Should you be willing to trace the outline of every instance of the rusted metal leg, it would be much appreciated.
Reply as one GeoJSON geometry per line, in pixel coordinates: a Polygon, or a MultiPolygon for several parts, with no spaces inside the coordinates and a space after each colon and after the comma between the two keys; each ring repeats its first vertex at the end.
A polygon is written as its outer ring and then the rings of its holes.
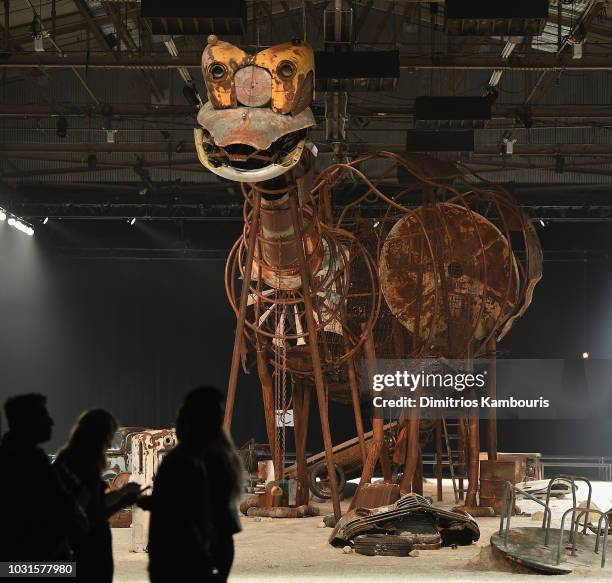
{"type": "Polygon", "coordinates": [[[442,457],[443,454],[442,449],[442,433],[441,420],[436,421],[435,436],[436,462],[436,471],[437,493],[437,501],[443,501],[443,488],[442,457]]]}
{"type": "Polygon", "coordinates": [[[261,195],[254,188],[252,192],[253,200],[252,216],[247,246],[246,262],[244,270],[244,277],[241,291],[239,309],[228,386],[224,419],[224,428],[230,429],[231,425],[235,401],[242,346],[244,338],[244,329],[247,309],[249,289],[251,280],[253,261],[258,235],[260,215],[261,195]]]}
{"type": "Polygon", "coordinates": [[[390,460],[389,450],[386,442],[384,436],[384,424],[383,426],[383,434],[379,457],[381,468],[383,475],[383,481],[386,483],[392,483],[392,472],[390,460]]]}
{"type": "MultiPolygon", "coordinates": [[[[467,474],[467,470],[469,453],[469,443],[467,429],[467,422],[464,417],[459,417],[457,420],[458,424],[459,439],[459,459],[462,466],[462,472],[467,474]]],[[[464,479],[460,478],[458,481],[459,498],[460,502],[464,500],[465,494],[464,479]]]]}
{"type": "Polygon", "coordinates": [[[275,481],[282,479],[282,456],[276,440],[276,417],[274,401],[273,383],[266,360],[266,354],[264,348],[258,348],[257,353],[257,366],[258,374],[262,390],[262,396],[264,408],[266,427],[269,442],[273,460],[275,481]]]}
{"type": "Polygon", "coordinates": [[[356,428],[358,437],[362,460],[362,464],[365,465],[367,456],[367,451],[365,443],[363,423],[362,415],[361,411],[359,390],[356,373],[354,360],[350,358],[347,364],[349,382],[351,393],[356,428]]]}
{"type": "Polygon", "coordinates": [[[413,490],[414,486],[414,480],[419,458],[419,421],[418,410],[412,409],[410,413],[411,416],[408,423],[408,438],[406,452],[406,457],[404,465],[404,470],[400,486],[400,492],[409,492],[413,490]]]}
{"type": "Polygon", "coordinates": [[[316,325],[314,321],[309,268],[306,260],[303,243],[301,236],[302,231],[298,205],[298,192],[294,189],[289,195],[289,204],[296,243],[298,261],[301,279],[308,336],[308,343],[312,364],[319,411],[322,429],[324,446],[334,514],[336,521],[341,516],[339,495],[333,453],[333,447],[329,424],[327,397],[318,345],[316,325]]]}
{"type": "Polygon", "coordinates": [[[467,468],[468,478],[468,487],[465,499],[465,506],[470,507],[477,507],[477,493],[479,477],[479,456],[480,450],[479,421],[478,408],[472,407],[469,409],[468,450],[468,464],[467,468]]]}
{"type": "MultiPolygon", "coordinates": [[[[487,427],[487,445],[488,459],[492,461],[497,461],[497,415],[495,407],[489,410],[489,417],[487,427]]],[[[496,340],[494,335],[489,342],[489,350],[491,362],[488,373],[489,393],[492,399],[496,399],[496,340]]]]}
{"type": "Polygon", "coordinates": [[[418,454],[417,463],[413,485],[413,491],[418,494],[423,495],[423,475],[422,452],[419,446],[418,454]]]}
{"type": "MultiPolygon", "coordinates": [[[[365,483],[370,483],[377,463],[380,457],[380,453],[384,442],[384,419],[373,417],[372,422],[372,443],[369,449],[365,464],[364,464],[359,484],[357,490],[354,495],[349,509],[353,509],[360,490],[365,483]]],[[[372,337],[369,333],[364,340],[364,355],[367,363],[369,376],[374,374],[376,358],[376,353],[372,337]]]]}
{"type": "Polygon", "coordinates": [[[302,379],[293,378],[293,387],[294,430],[296,453],[297,478],[296,501],[297,506],[308,504],[309,494],[308,473],[306,459],[306,439],[308,419],[307,417],[308,409],[305,405],[304,400],[305,393],[302,379]],[[306,418],[304,414],[306,408],[306,418]]]}
{"type": "Polygon", "coordinates": [[[369,449],[365,464],[364,464],[359,484],[357,489],[352,499],[349,510],[353,508],[359,492],[364,483],[370,483],[377,463],[380,457],[380,453],[384,439],[384,419],[378,419],[374,418],[372,421],[373,432],[372,437],[372,443],[369,449]]]}

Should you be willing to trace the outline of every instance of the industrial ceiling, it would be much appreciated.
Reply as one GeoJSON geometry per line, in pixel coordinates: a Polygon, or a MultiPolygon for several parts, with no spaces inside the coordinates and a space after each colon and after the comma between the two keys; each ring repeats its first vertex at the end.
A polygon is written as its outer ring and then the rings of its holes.
{"type": "MultiPolygon", "coordinates": [[[[609,3],[598,0],[550,1],[546,18],[534,28],[516,20],[503,30],[487,24],[476,30],[449,22],[451,3],[404,0],[249,0],[244,21],[179,18],[179,30],[157,35],[169,19],[147,17],[146,2],[82,0],[5,0],[0,18],[0,205],[33,223],[46,217],[100,219],[135,217],[157,220],[239,220],[241,195],[235,186],[207,172],[198,162],[193,143],[193,129],[199,103],[207,100],[199,60],[209,32],[253,51],[297,37],[306,39],[332,68],[320,76],[314,110],[320,124],[311,136],[319,151],[317,163],[320,170],[336,159],[349,159],[362,152],[376,150],[405,151],[412,131],[473,132],[473,148],[435,154],[467,163],[485,180],[506,182],[536,220],[602,221],[611,219],[610,189],[612,181],[612,17],[608,16],[609,3]],[[490,101],[490,117],[482,121],[418,119],[414,101],[423,96],[481,97],[490,101]],[[382,61],[397,54],[398,78],[336,79],[333,74],[334,59],[340,53],[367,53],[382,61]]],[[[385,170],[384,163],[372,163],[368,171],[377,175],[385,170]]],[[[391,176],[387,188],[399,188],[403,177],[391,176]]],[[[345,185],[347,197],[353,185],[345,185]]]]}

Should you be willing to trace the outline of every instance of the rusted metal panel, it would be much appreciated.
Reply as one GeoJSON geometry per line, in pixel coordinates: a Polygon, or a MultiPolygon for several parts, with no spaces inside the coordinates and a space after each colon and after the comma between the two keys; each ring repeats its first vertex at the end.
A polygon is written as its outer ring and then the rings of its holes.
{"type": "Polygon", "coordinates": [[[202,69],[207,88],[210,101],[216,108],[229,108],[237,105],[234,77],[236,71],[249,62],[249,55],[241,49],[229,43],[222,41],[211,35],[202,56],[202,69]]]}
{"type": "Polygon", "coordinates": [[[516,307],[518,299],[518,268],[509,243],[496,226],[474,211],[458,204],[441,203],[422,206],[396,223],[390,232],[383,246],[379,267],[382,291],[391,311],[416,339],[416,346],[426,346],[431,353],[459,356],[454,347],[464,347],[473,338],[481,340],[487,337],[516,307]]]}
{"type": "Polygon", "coordinates": [[[498,512],[500,511],[507,482],[516,483],[517,472],[520,475],[520,463],[518,460],[506,461],[480,460],[480,487],[479,498],[480,506],[493,508],[498,512]]]}
{"type": "Polygon", "coordinates": [[[287,43],[268,48],[256,54],[253,63],[269,71],[272,77],[272,94],[271,107],[273,111],[285,114],[298,112],[299,107],[304,108],[309,106],[314,97],[314,52],[308,44],[297,41],[293,43],[287,43]]]}
{"type": "Polygon", "coordinates": [[[131,461],[130,457],[131,447],[131,435],[143,431],[147,428],[139,427],[120,427],[116,432],[110,447],[106,452],[107,462],[107,467],[104,473],[104,479],[111,482],[119,475],[126,472],[131,472],[131,461]]]}
{"type": "MultiPolygon", "coordinates": [[[[362,463],[360,448],[359,443],[359,438],[355,437],[333,447],[333,455],[335,464],[342,467],[348,477],[353,472],[360,470],[362,463]]],[[[309,467],[324,459],[324,452],[320,452],[307,458],[306,462],[309,467]]],[[[285,469],[285,476],[289,478],[296,477],[297,467],[295,464],[285,469]]],[[[367,450],[371,447],[373,439],[373,432],[370,431],[363,434],[367,450]]],[[[384,426],[385,432],[389,433],[398,425],[396,420],[384,426]]]]}
{"type": "MultiPolygon", "coordinates": [[[[130,481],[138,484],[143,488],[152,486],[160,464],[165,454],[175,447],[177,443],[175,430],[171,429],[149,430],[131,435],[131,452],[130,456],[132,471],[130,481]]],[[[145,552],[148,540],[149,512],[134,505],[132,516],[130,551],[135,552],[145,552]]]]}
{"type": "Polygon", "coordinates": [[[261,107],[265,105],[270,101],[272,89],[272,81],[270,73],[261,67],[251,65],[240,69],[235,73],[236,93],[237,100],[240,104],[249,107],[261,107]]]}
{"type": "Polygon", "coordinates": [[[312,112],[309,108],[304,110],[295,116],[287,115],[280,115],[268,108],[250,107],[238,107],[228,110],[215,109],[210,101],[202,106],[198,114],[198,123],[209,132],[217,146],[224,147],[234,144],[240,144],[247,145],[259,150],[265,150],[283,136],[314,126],[316,122],[312,112]]]}
{"type": "Polygon", "coordinates": [[[368,508],[373,509],[394,504],[400,497],[400,489],[398,484],[376,483],[366,483],[361,486],[356,495],[354,506],[358,508],[368,508]]]}
{"type": "Polygon", "coordinates": [[[248,106],[261,106],[270,102],[271,111],[281,114],[298,114],[310,105],[314,97],[314,53],[310,45],[299,41],[283,44],[268,48],[254,55],[250,55],[241,49],[229,43],[221,41],[211,34],[202,56],[202,69],[210,100],[213,106],[218,109],[235,108],[239,102],[248,106]],[[240,72],[243,68],[251,69],[246,75],[240,72]]]}
{"type": "Polygon", "coordinates": [[[256,250],[253,268],[254,279],[261,277],[266,283],[276,289],[293,290],[298,289],[301,285],[301,279],[297,262],[297,244],[303,244],[307,255],[307,260],[312,273],[317,274],[329,264],[329,247],[326,242],[321,240],[321,230],[318,221],[309,207],[304,208],[303,217],[304,228],[298,239],[295,235],[288,207],[288,195],[286,194],[278,198],[262,199],[261,211],[260,251],[256,250]]]}

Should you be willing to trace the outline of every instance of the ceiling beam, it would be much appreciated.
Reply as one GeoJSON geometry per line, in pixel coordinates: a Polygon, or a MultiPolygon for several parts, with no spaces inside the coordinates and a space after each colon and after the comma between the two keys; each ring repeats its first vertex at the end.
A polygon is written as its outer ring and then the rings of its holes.
{"type": "MultiPolygon", "coordinates": [[[[514,54],[506,60],[494,55],[460,54],[450,54],[418,55],[400,55],[400,67],[409,70],[483,70],[498,69],[508,71],[612,71],[612,55],[605,53],[586,55],[582,59],[574,60],[568,55],[559,56],[546,54],[514,54]]],[[[112,55],[93,53],[87,59],[87,54],[83,52],[62,54],[26,52],[8,54],[0,52],[0,68],[62,68],[147,69],[201,68],[201,53],[183,53],[176,57],[163,53],[143,55],[120,53],[117,61],[112,55]]]]}
{"type": "MultiPolygon", "coordinates": [[[[118,153],[165,153],[174,154],[193,153],[195,149],[194,143],[190,141],[178,142],[168,141],[164,142],[82,143],[51,142],[47,143],[0,143],[0,156],[8,159],[12,153],[34,152],[43,153],[47,152],[55,154],[75,152],[118,153]]],[[[612,144],[571,143],[561,144],[517,144],[514,148],[515,155],[538,156],[591,156],[612,157],[612,144]]],[[[360,142],[348,144],[356,152],[372,152],[384,150],[398,152],[405,152],[404,144],[374,143],[365,144],[360,142]]],[[[501,155],[502,146],[499,144],[477,145],[471,156],[492,156],[501,155]]],[[[331,147],[327,144],[321,142],[318,146],[320,152],[324,153],[331,152],[331,147]]]]}
{"type": "MultiPolygon", "coordinates": [[[[102,115],[102,108],[89,104],[57,103],[51,104],[10,104],[0,103],[0,117],[30,118],[62,115],[68,117],[87,117],[102,115]]],[[[584,104],[568,104],[564,105],[532,105],[529,109],[530,117],[535,120],[566,120],[601,121],[612,120],[612,105],[584,104]]],[[[113,103],[113,116],[118,117],[124,116],[151,117],[162,118],[176,116],[194,117],[197,112],[193,106],[180,104],[168,105],[157,105],[149,103],[113,103]]],[[[356,103],[350,104],[348,110],[351,115],[359,117],[375,116],[384,122],[384,116],[399,117],[412,117],[414,113],[414,104],[406,99],[405,105],[392,105],[384,104],[363,106],[356,103]]],[[[521,106],[517,105],[497,105],[492,108],[492,120],[515,120],[521,106]]],[[[315,103],[315,116],[319,113],[315,103]]]]}

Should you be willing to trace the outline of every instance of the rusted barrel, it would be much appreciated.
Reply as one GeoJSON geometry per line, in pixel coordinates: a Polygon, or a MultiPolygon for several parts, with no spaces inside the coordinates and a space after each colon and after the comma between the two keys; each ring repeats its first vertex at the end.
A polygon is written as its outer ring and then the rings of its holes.
{"type": "Polygon", "coordinates": [[[482,507],[492,507],[499,513],[502,503],[505,486],[507,482],[515,483],[516,469],[516,465],[514,461],[498,461],[480,460],[480,501],[479,505],[482,507]]]}

